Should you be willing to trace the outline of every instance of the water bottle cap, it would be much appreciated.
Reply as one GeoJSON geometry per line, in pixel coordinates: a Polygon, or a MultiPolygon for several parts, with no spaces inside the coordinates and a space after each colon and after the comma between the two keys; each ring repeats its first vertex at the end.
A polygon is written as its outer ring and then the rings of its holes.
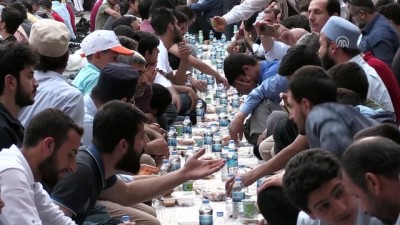
{"type": "Polygon", "coordinates": [[[190,117],[189,116],[185,116],[185,119],[190,119],[190,117]]]}
{"type": "Polygon", "coordinates": [[[209,204],[209,200],[207,199],[203,199],[202,202],[204,204],[209,204]]]}
{"type": "Polygon", "coordinates": [[[163,159],[163,164],[169,163],[169,160],[167,159],[163,159]]]}
{"type": "Polygon", "coordinates": [[[121,221],[124,222],[129,222],[130,220],[130,216],[126,215],[122,216],[121,217],[121,221]]]}
{"type": "Polygon", "coordinates": [[[193,146],[189,146],[188,145],[187,150],[193,150],[193,146]]]}
{"type": "Polygon", "coordinates": [[[200,99],[199,98],[198,103],[202,103],[202,100],[200,99]]]}
{"type": "Polygon", "coordinates": [[[230,174],[232,173],[228,174],[228,176],[229,178],[234,176],[234,174],[230,174]]]}
{"type": "Polygon", "coordinates": [[[236,178],[235,176],[235,181],[241,181],[243,179],[241,177],[237,176],[236,178]]]}
{"type": "Polygon", "coordinates": [[[239,168],[245,168],[245,165],[243,164],[239,164],[239,168]]]}
{"type": "Polygon", "coordinates": [[[223,217],[224,213],[225,212],[217,212],[217,217],[223,217]]]}
{"type": "Polygon", "coordinates": [[[234,144],[234,140],[229,140],[229,144],[234,144]]]}
{"type": "Polygon", "coordinates": [[[172,151],[171,155],[172,154],[173,155],[177,155],[177,151],[172,151]]]}

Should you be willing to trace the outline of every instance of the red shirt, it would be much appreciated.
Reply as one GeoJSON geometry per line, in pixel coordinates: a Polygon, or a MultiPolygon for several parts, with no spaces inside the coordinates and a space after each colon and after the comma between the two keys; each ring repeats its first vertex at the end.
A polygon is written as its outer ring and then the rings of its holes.
{"type": "Polygon", "coordinates": [[[90,32],[93,32],[95,29],[95,24],[96,16],[99,10],[99,9],[103,2],[103,0],[98,0],[94,5],[91,11],[90,16],[90,32]]]}
{"type": "Polygon", "coordinates": [[[54,19],[54,20],[64,23],[64,22],[63,18],[56,12],[54,10],[51,14],[54,19]]]}
{"type": "Polygon", "coordinates": [[[386,87],[389,93],[395,111],[396,119],[397,124],[400,124],[400,88],[399,86],[396,78],[390,67],[385,63],[377,58],[374,57],[371,52],[367,52],[363,57],[363,58],[370,66],[374,68],[382,80],[386,87]]]}

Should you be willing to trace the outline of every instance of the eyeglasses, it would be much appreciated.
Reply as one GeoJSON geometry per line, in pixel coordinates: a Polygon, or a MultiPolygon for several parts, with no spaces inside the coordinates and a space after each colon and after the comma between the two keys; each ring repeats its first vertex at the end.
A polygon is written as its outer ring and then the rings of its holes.
{"type": "Polygon", "coordinates": [[[361,10],[359,10],[353,14],[350,13],[350,16],[353,17],[360,13],[361,12],[363,11],[361,10]]]}

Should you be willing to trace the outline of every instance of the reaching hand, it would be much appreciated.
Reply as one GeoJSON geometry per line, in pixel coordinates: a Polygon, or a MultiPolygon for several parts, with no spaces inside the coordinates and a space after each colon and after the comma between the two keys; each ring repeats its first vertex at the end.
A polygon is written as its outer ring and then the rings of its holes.
{"type": "Polygon", "coordinates": [[[192,87],[198,91],[203,92],[205,92],[207,88],[207,82],[202,80],[191,79],[191,83],[192,87]]]}
{"type": "Polygon", "coordinates": [[[199,158],[205,153],[205,149],[202,149],[191,157],[187,161],[182,169],[182,173],[186,175],[188,180],[195,180],[203,178],[208,176],[218,171],[224,166],[225,162],[224,160],[200,160],[199,158]]]}
{"type": "Polygon", "coordinates": [[[164,137],[168,136],[167,135],[167,133],[163,128],[162,129],[158,123],[150,123],[152,124],[148,125],[148,127],[160,134],[164,137]]]}
{"type": "Polygon", "coordinates": [[[231,123],[230,130],[230,135],[231,139],[236,141],[238,140],[242,140],[244,130],[244,126],[243,123],[246,116],[241,112],[239,112],[231,123]]]}
{"type": "Polygon", "coordinates": [[[214,29],[218,32],[224,32],[226,28],[227,24],[226,20],[222,17],[216,16],[215,17],[211,19],[211,24],[214,29]]]}
{"type": "Polygon", "coordinates": [[[158,174],[160,169],[156,167],[145,164],[141,164],[140,167],[140,171],[139,169],[138,175],[149,175],[158,174]]]}
{"type": "MultiPolygon", "coordinates": [[[[243,185],[246,187],[250,185],[255,182],[252,179],[252,171],[251,171],[238,175],[241,177],[243,185]]],[[[226,195],[229,196],[231,195],[231,192],[234,184],[234,180],[235,176],[233,176],[226,181],[225,185],[226,195]]]]}
{"type": "Polygon", "coordinates": [[[225,89],[229,89],[230,87],[230,86],[226,78],[220,75],[215,77],[217,84],[222,83],[224,85],[225,89]]]}
{"type": "Polygon", "coordinates": [[[261,192],[267,188],[270,187],[274,186],[277,187],[282,187],[283,178],[284,172],[280,172],[280,173],[273,175],[267,178],[265,182],[259,187],[257,191],[260,192],[261,192]]]}

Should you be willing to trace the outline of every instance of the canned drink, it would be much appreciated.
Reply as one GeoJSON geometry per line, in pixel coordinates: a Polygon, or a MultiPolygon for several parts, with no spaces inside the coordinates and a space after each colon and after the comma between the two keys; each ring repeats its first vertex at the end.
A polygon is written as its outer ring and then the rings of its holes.
{"type": "Polygon", "coordinates": [[[182,190],[185,191],[193,191],[193,181],[188,181],[182,184],[182,190]]]}
{"type": "Polygon", "coordinates": [[[257,214],[256,210],[255,201],[253,200],[248,199],[244,199],[243,201],[242,199],[243,205],[243,217],[248,218],[254,218],[257,214]]]}

